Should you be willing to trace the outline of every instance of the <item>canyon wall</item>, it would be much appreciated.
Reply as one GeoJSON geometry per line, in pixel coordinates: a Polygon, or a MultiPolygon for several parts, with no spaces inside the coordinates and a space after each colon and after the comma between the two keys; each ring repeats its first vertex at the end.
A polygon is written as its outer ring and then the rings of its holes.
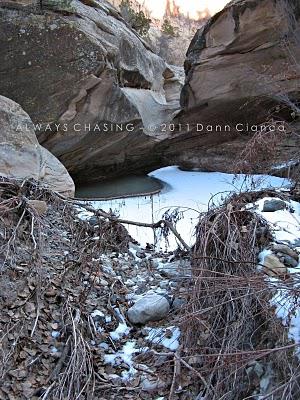
{"type": "MultiPolygon", "coordinates": [[[[94,181],[132,173],[142,173],[166,165],[177,164],[191,168],[226,171],[232,170],[232,164],[249,141],[251,134],[241,134],[235,128],[237,123],[250,124],[284,119],[296,125],[298,116],[300,48],[298,44],[299,22],[299,6],[297,0],[235,0],[208,21],[196,34],[190,46],[185,63],[186,77],[182,92],[183,78],[180,68],[171,66],[153,52],[145,40],[129,27],[117,10],[109,2],[94,0],[43,0],[42,10],[39,2],[28,0],[6,1],[0,4],[0,49],[2,57],[0,68],[0,94],[18,102],[31,117],[40,143],[60,159],[76,181],[94,181]],[[206,124],[231,126],[230,132],[223,130],[217,132],[205,129],[206,124]],[[194,128],[200,122],[205,128],[199,132],[194,128]],[[178,101],[181,91],[181,107],[178,101]]],[[[292,158],[299,147],[299,137],[287,136],[277,144],[275,160],[279,162],[292,158]]]]}

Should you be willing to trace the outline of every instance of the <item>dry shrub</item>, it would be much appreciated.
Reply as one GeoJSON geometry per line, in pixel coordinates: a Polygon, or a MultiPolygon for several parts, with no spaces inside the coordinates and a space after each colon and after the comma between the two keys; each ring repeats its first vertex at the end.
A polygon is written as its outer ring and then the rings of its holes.
{"type": "Polygon", "coordinates": [[[0,400],[38,398],[45,400],[74,399],[89,399],[100,398],[103,386],[107,390],[114,386],[96,373],[96,366],[102,365],[102,353],[99,347],[91,344],[97,333],[90,314],[98,303],[107,304],[106,295],[97,283],[101,255],[108,249],[120,250],[129,240],[129,236],[119,224],[100,217],[97,228],[77,218],[77,209],[55,193],[45,189],[33,181],[20,182],[0,177],[0,297],[1,301],[0,322],[0,400]],[[41,216],[29,200],[41,200],[47,202],[47,210],[41,216]],[[51,330],[59,330],[60,335],[57,341],[56,358],[52,352],[53,341],[51,330]]]}
{"type": "Polygon", "coordinates": [[[257,270],[257,255],[260,249],[266,247],[271,238],[268,226],[258,215],[244,208],[245,203],[258,199],[259,193],[235,195],[228,199],[222,206],[211,209],[208,213],[201,216],[196,233],[196,243],[193,250],[192,263],[193,281],[188,292],[188,304],[181,319],[186,360],[202,375],[200,398],[207,400],[229,400],[255,398],[252,394],[259,389],[259,378],[257,382],[247,376],[246,369],[254,360],[262,360],[266,364],[271,363],[272,369],[276,371],[273,380],[283,387],[277,392],[275,397],[265,397],[270,399],[293,398],[296,384],[292,353],[293,353],[293,344],[290,348],[286,332],[269,304],[272,293],[262,273],[257,270]],[[288,386],[290,390],[290,396],[279,397],[288,386]]]}
{"type": "MultiPolygon", "coordinates": [[[[250,174],[260,172],[269,173],[275,165],[278,158],[278,152],[280,145],[287,137],[290,133],[290,128],[286,122],[272,120],[260,125],[259,124],[257,132],[254,133],[247,142],[243,150],[234,161],[233,166],[233,170],[236,174],[243,170],[243,173],[250,174]],[[281,126],[285,126],[285,131],[282,130],[281,126]]],[[[290,160],[284,160],[287,162],[290,160]]]]}

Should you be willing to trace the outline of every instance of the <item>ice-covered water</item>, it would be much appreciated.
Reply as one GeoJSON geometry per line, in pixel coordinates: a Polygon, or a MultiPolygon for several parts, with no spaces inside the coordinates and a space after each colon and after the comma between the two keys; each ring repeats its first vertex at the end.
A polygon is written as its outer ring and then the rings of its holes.
{"type": "MultiPolygon", "coordinates": [[[[218,203],[227,195],[233,192],[244,191],[252,188],[253,182],[255,182],[256,188],[277,187],[288,186],[288,181],[284,179],[275,177],[258,175],[252,177],[251,181],[246,179],[244,175],[235,176],[230,174],[205,172],[183,171],[175,166],[170,166],[154,171],[148,175],[165,183],[163,190],[158,194],[150,196],[127,198],[104,201],[93,201],[92,203],[95,208],[100,208],[106,211],[113,210],[123,219],[149,223],[158,221],[167,210],[175,210],[177,207],[182,213],[182,218],[177,224],[177,229],[188,244],[192,244],[194,229],[200,212],[206,211],[212,202],[218,203]]],[[[154,243],[154,235],[152,229],[128,225],[126,227],[131,235],[143,246],[147,243],[154,243]]],[[[168,250],[172,250],[177,247],[176,239],[171,234],[168,246],[163,239],[158,243],[164,250],[167,245],[168,250]]]]}

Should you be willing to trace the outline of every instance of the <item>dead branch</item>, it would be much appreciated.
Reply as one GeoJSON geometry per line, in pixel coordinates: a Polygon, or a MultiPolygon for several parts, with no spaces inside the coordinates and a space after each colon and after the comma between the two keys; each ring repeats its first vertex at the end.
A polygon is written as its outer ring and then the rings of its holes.
{"type": "Polygon", "coordinates": [[[153,229],[157,229],[165,227],[169,228],[170,230],[186,250],[190,253],[191,249],[190,246],[186,243],[182,237],[178,232],[170,221],[162,220],[155,223],[145,223],[136,221],[126,220],[119,218],[114,215],[107,213],[102,210],[97,210],[91,206],[78,201],[67,198],[59,194],[56,194],[63,200],[85,209],[86,210],[94,214],[95,216],[100,217],[107,219],[111,222],[119,223],[127,225],[131,225],[141,227],[149,228],[153,229]]]}

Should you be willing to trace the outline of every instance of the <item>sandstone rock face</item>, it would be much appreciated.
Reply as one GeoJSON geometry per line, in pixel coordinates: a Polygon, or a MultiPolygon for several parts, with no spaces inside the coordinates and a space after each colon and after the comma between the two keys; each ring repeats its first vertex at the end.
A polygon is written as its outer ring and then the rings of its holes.
{"type": "Polygon", "coordinates": [[[299,13],[299,6],[296,0],[285,1],[261,0],[237,0],[232,2],[206,24],[195,36],[188,52],[186,63],[187,82],[182,95],[182,103],[187,111],[200,112],[202,120],[214,118],[215,121],[221,114],[223,120],[242,122],[254,113],[254,121],[264,122],[272,102],[283,102],[280,97],[283,93],[287,96],[294,97],[295,91],[300,82],[295,66],[291,59],[291,53],[298,61],[300,57],[300,50],[295,36],[300,32],[299,13]],[[240,120],[243,114],[245,119],[240,120]],[[230,111],[230,115],[225,114],[230,111]]]}
{"type": "Polygon", "coordinates": [[[133,31],[128,27],[114,7],[105,1],[91,0],[67,0],[63,1],[43,0],[43,11],[32,0],[26,8],[21,0],[17,2],[6,0],[4,6],[0,5],[0,49],[2,57],[2,63],[0,67],[0,92],[18,102],[28,112],[36,126],[36,133],[40,142],[59,158],[77,180],[99,180],[104,177],[115,176],[125,171],[135,170],[141,160],[142,165],[160,165],[153,155],[149,156],[149,150],[166,136],[157,126],[161,121],[169,123],[179,111],[179,94],[183,83],[181,77],[158,56],[153,53],[145,42],[133,31]],[[172,85],[177,86],[177,97],[172,90],[172,85]]]}
{"type": "MultiPolygon", "coordinates": [[[[236,124],[250,125],[265,123],[271,116],[279,119],[290,118],[294,111],[293,101],[299,99],[300,73],[299,75],[300,47],[297,37],[300,33],[299,2],[295,0],[235,0],[230,3],[197,32],[189,48],[185,64],[186,74],[186,82],[181,95],[181,103],[184,110],[178,122],[191,124],[190,132],[183,146],[180,158],[188,164],[202,168],[225,170],[231,157],[242,150],[252,132],[237,132],[236,124]],[[231,130],[227,132],[222,128],[220,132],[211,131],[207,125],[231,126],[231,130]],[[197,132],[194,125],[198,123],[204,124],[203,132],[197,132]]],[[[299,141],[288,138],[279,151],[287,157],[290,152],[296,151],[299,141]]]]}
{"type": "Polygon", "coordinates": [[[0,175],[13,178],[22,179],[32,178],[41,182],[51,189],[67,196],[73,196],[75,188],[72,180],[64,166],[50,153],[39,144],[34,132],[33,124],[29,116],[24,112],[20,106],[13,101],[0,95],[0,175]]]}
{"type": "MultiPolygon", "coordinates": [[[[298,2],[294,0],[245,0],[233,1],[222,11],[214,16],[196,35],[191,44],[186,62],[186,82],[181,93],[182,112],[179,103],[179,93],[183,85],[181,70],[168,65],[128,26],[114,7],[105,1],[95,0],[43,0],[43,10],[36,0],[6,0],[0,3],[0,49],[2,57],[0,68],[0,93],[18,102],[33,120],[39,142],[62,162],[76,181],[97,181],[125,174],[140,173],[171,164],[211,171],[231,171],[233,161],[243,150],[250,134],[240,134],[235,128],[237,123],[264,123],[270,112],[274,116],[289,118],[298,112],[293,105],[293,100],[298,99],[300,52],[295,36],[300,31],[298,2]],[[231,131],[209,131],[207,124],[230,125],[231,131]],[[200,132],[192,128],[199,122],[204,126],[200,132]]],[[[300,145],[300,136],[281,141],[274,159],[280,163],[293,158],[300,145]]]]}

